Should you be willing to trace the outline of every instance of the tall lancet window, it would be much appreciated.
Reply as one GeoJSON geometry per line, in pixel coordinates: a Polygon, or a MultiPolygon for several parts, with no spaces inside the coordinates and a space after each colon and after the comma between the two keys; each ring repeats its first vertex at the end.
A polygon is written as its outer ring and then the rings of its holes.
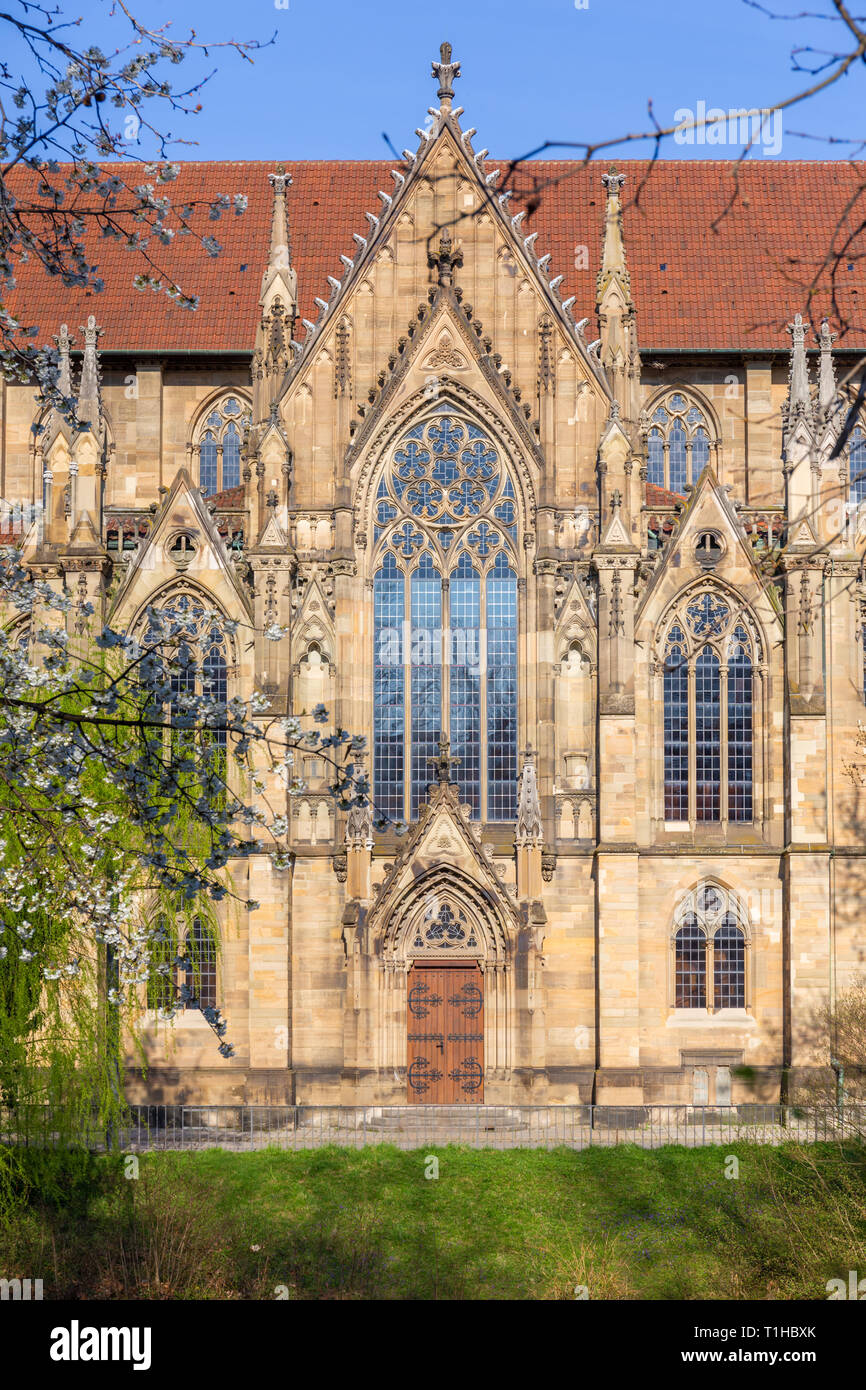
{"type": "Polygon", "coordinates": [[[431,764],[443,735],[449,737],[454,779],[475,820],[508,821],[516,817],[517,773],[517,571],[518,511],[514,485],[498,449],[486,431],[450,409],[441,406],[407,432],[390,454],[373,506],[374,712],[373,788],[377,809],[395,820],[415,819],[434,774],[431,764]]]}
{"type": "MultiPolygon", "coordinates": [[[[205,729],[201,735],[222,749],[226,746],[226,703],[228,699],[229,659],[235,654],[227,652],[226,641],[215,607],[208,606],[206,596],[180,584],[160,595],[152,606],[153,612],[159,615],[163,629],[171,633],[173,640],[166,648],[165,655],[170,662],[170,712],[172,719],[188,714],[190,707],[202,713],[196,702],[201,696],[211,702],[204,721],[205,729]],[[207,733],[208,726],[215,731],[207,733]]],[[[144,644],[151,645],[158,639],[153,625],[148,618],[143,626],[142,637],[144,644]]]]}
{"type": "Polygon", "coordinates": [[[756,629],[749,616],[730,600],[709,587],[685,597],[675,611],[664,641],[663,688],[664,717],[663,788],[664,818],[667,823],[750,822],[754,819],[754,722],[756,629]]]}
{"type": "Polygon", "coordinates": [[[866,432],[861,425],[857,425],[852,431],[849,442],[848,472],[849,476],[849,499],[851,503],[858,504],[866,502],[866,432]]]}
{"type": "Polygon", "coordinates": [[[695,485],[710,460],[711,442],[710,427],[706,411],[680,391],[671,391],[650,411],[647,437],[647,479],[649,483],[680,495],[684,494],[687,485],[695,485]]]}
{"type": "Polygon", "coordinates": [[[236,395],[228,395],[213,406],[198,428],[194,450],[198,457],[198,484],[203,497],[212,496],[239,486],[241,481],[241,447],[244,430],[249,423],[250,415],[248,404],[236,395]]]}

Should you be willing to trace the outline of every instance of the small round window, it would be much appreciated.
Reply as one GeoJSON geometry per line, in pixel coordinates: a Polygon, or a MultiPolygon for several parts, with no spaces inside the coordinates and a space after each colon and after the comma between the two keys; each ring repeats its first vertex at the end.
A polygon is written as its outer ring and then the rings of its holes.
{"type": "Polygon", "coordinates": [[[172,537],[166,547],[168,557],[177,569],[185,569],[191,562],[197,550],[195,539],[188,532],[181,532],[172,537]]]}

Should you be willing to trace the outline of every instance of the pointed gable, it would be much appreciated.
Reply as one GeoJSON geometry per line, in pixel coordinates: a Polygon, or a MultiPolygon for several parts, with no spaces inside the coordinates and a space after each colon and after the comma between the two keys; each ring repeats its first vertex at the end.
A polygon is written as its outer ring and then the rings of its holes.
{"type": "Polygon", "coordinates": [[[709,465],[702,473],[678,522],[658,566],[639,603],[635,620],[635,635],[650,636],[655,625],[669,605],[693,582],[710,574],[719,583],[736,591],[757,614],[766,627],[780,635],[779,616],[738,516],[709,465]],[[718,553],[711,566],[704,562],[700,549],[701,538],[709,534],[718,540],[718,553]]]}
{"type": "Polygon", "coordinates": [[[232,616],[244,615],[252,620],[250,601],[226,555],[225,544],[187,469],[181,468],[154,519],[147,537],[141,542],[111,606],[109,622],[118,629],[129,626],[137,614],[169,583],[182,577],[208,593],[232,616]]]}
{"type": "Polygon", "coordinates": [[[516,930],[520,920],[515,904],[495,871],[490,858],[480,844],[480,827],[472,826],[468,819],[469,806],[461,806],[457,785],[441,781],[432,784],[418,820],[411,828],[370,909],[368,925],[372,932],[384,932],[392,950],[397,948],[400,932],[441,881],[447,881],[451,891],[471,907],[480,927],[489,933],[489,944],[497,953],[505,951],[506,923],[516,930]]]}

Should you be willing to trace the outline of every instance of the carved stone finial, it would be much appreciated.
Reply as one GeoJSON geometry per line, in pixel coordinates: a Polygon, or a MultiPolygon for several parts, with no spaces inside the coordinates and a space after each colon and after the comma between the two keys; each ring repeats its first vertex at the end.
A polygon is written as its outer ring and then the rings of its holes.
{"type": "Polygon", "coordinates": [[[85,422],[89,421],[94,429],[98,427],[101,414],[101,406],[99,368],[97,345],[102,329],[96,325],[95,315],[90,315],[85,326],[80,329],[84,334],[84,350],[78,396],[77,413],[80,421],[85,422]]]}
{"type": "Polygon", "coordinates": [[[444,733],[439,740],[439,755],[427,759],[435,768],[437,782],[442,785],[451,784],[451,768],[460,764],[463,759],[449,755],[450,740],[444,733]]]}
{"type": "Polygon", "coordinates": [[[611,506],[613,510],[619,510],[622,506],[623,498],[621,490],[616,488],[611,495],[611,506]]]}
{"type": "Polygon", "coordinates": [[[54,338],[59,354],[59,370],[57,382],[57,389],[62,396],[70,397],[72,393],[70,353],[71,346],[73,339],[69,336],[68,327],[65,323],[61,325],[59,334],[54,338]]]}
{"type": "Polygon", "coordinates": [[[524,752],[524,761],[520,781],[515,843],[518,847],[539,846],[543,843],[543,829],[537,783],[537,777],[532,749],[528,747],[524,752]]]}
{"type": "Polygon", "coordinates": [[[458,248],[454,249],[450,231],[446,226],[441,233],[438,251],[429,251],[428,256],[428,267],[438,269],[438,282],[440,286],[452,286],[453,270],[463,265],[462,251],[458,248]]]}
{"type": "Polygon", "coordinates": [[[629,307],[633,307],[631,300],[630,277],[626,260],[622,219],[622,209],[620,195],[626,176],[618,173],[612,165],[610,170],[602,175],[602,181],[607,193],[604,234],[601,263],[597,279],[596,292],[597,309],[601,306],[606,291],[614,279],[618,280],[629,307]]]}
{"type": "Polygon", "coordinates": [[[292,186],[292,179],[283,166],[278,164],[276,172],[268,175],[274,194],[269,265],[270,269],[285,269],[290,266],[292,253],[285,196],[287,188],[292,186]]]}
{"type": "Polygon", "coordinates": [[[836,394],[836,384],[832,353],[832,345],[839,335],[831,332],[828,319],[825,317],[822,322],[819,338],[820,350],[819,389],[819,405],[822,411],[827,412],[832,404],[836,394]]]}
{"type": "Polygon", "coordinates": [[[452,62],[452,48],[450,43],[445,42],[440,45],[440,62],[432,62],[432,76],[438,80],[439,85],[437,93],[440,102],[445,101],[450,102],[454,95],[453,82],[460,74],[460,61],[452,62]]]}
{"type": "Polygon", "coordinates": [[[805,337],[808,325],[804,321],[802,316],[798,311],[792,323],[787,325],[787,331],[792,337],[792,350],[789,374],[789,389],[787,405],[787,416],[790,423],[797,415],[811,418],[811,398],[809,376],[805,347],[805,337]]]}

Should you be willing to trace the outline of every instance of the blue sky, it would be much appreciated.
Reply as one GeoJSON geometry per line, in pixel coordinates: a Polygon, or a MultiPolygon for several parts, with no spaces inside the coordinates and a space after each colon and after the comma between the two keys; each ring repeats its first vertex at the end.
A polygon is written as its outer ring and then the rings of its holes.
{"type": "MultiPolygon", "coordinates": [[[[496,157],[521,155],[545,141],[592,141],[649,128],[648,99],[661,123],[670,123],[678,109],[760,107],[801,90],[811,79],[791,71],[790,49],[796,44],[838,48],[846,37],[839,25],[814,20],[776,21],[739,0],[527,0],[440,0],[435,6],[415,0],[249,0],[241,7],[233,0],[131,0],[133,11],[155,24],[171,18],[175,37],[193,27],[200,38],[276,38],[250,65],[229,52],[214,51],[217,74],[205,90],[201,115],[171,122],[175,133],[198,144],[175,152],[180,158],[382,158],[388,155],[384,131],[397,149],[418,144],[413,132],[436,99],[429,64],[446,38],[463,66],[454,102],[465,107],[464,125],[477,126],[476,148],[487,146],[496,157]]],[[[838,158],[856,150],[795,137],[794,131],[858,138],[866,135],[866,67],[861,63],[835,87],[784,117],[779,140],[769,130],[756,158],[838,158]]],[[[84,16],[81,32],[107,48],[123,34],[123,20],[109,18],[110,0],[60,1],[68,12],[84,16]]],[[[740,145],[679,144],[668,141],[664,157],[733,157],[740,145]]],[[[623,158],[650,153],[646,143],[613,150],[623,158]]],[[[170,70],[175,82],[188,80],[196,64],[170,70]]],[[[795,14],[802,7],[796,0],[776,0],[776,7],[795,14]]],[[[828,0],[814,0],[811,9],[829,8],[828,0]]],[[[563,147],[550,152],[554,157],[576,153],[563,147]]]]}

